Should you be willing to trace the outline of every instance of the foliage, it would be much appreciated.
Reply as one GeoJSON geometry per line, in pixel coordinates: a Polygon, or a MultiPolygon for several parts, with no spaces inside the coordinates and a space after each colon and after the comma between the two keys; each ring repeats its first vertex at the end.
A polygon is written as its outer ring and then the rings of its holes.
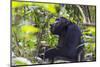
{"type": "MultiPolygon", "coordinates": [[[[84,18],[82,12],[80,11],[80,7],[83,11],[84,14],[84,10],[80,4],[78,8],[77,5],[73,5],[67,4],[69,5],[64,4],[60,4],[42,3],[26,2],[20,2],[12,1],[12,43],[12,50],[18,58],[19,57],[23,57],[29,59],[33,64],[37,63],[35,59],[35,56],[37,56],[39,52],[42,48],[40,48],[41,45],[45,45],[50,47],[51,48],[55,47],[57,44],[58,40],[58,36],[54,35],[50,32],[50,24],[54,23],[55,19],[58,17],[63,16],[67,18],[69,20],[76,24],[81,28],[83,35],[83,39],[84,39],[86,43],[84,43],[89,45],[85,46],[85,54],[90,53],[92,52],[95,57],[95,35],[96,29],[95,31],[95,26],[89,26],[81,25],[85,22],[83,22],[84,18]]],[[[95,23],[95,12],[92,11],[95,11],[95,7],[93,6],[88,6],[90,11],[89,10],[90,15],[90,19],[94,19],[90,21],[93,23],[95,23]]],[[[20,63],[19,61],[18,63],[20,63]]]]}

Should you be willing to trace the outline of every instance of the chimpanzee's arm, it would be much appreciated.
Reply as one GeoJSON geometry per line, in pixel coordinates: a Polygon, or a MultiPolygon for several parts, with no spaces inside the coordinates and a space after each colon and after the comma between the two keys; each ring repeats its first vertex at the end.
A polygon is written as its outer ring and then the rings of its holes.
{"type": "Polygon", "coordinates": [[[65,37],[66,41],[65,41],[67,46],[71,47],[69,48],[73,47],[73,48],[77,46],[80,42],[81,34],[81,32],[78,26],[74,24],[73,24],[69,26],[67,30],[66,36],[65,37]]]}

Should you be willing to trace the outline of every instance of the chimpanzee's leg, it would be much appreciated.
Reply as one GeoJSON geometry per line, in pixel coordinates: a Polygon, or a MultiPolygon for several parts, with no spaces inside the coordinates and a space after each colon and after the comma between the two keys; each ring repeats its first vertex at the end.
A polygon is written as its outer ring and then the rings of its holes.
{"type": "Polygon", "coordinates": [[[54,62],[54,58],[58,56],[59,54],[59,50],[57,48],[53,48],[48,50],[45,52],[45,59],[47,59],[48,58],[51,62],[52,64],[54,62]]]}
{"type": "Polygon", "coordinates": [[[73,62],[76,62],[77,61],[76,50],[74,50],[74,52],[70,50],[69,52],[67,49],[64,48],[53,48],[53,49],[50,49],[45,52],[45,59],[47,59],[48,58],[51,61],[52,64],[54,62],[54,59],[55,57],[65,57],[66,59],[73,62]],[[74,53],[75,52],[75,53],[74,53]]]}

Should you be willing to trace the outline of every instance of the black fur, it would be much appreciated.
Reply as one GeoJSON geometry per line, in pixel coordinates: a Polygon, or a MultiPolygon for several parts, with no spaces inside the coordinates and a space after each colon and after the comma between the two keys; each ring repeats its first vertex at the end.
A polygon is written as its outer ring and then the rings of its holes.
{"type": "Polygon", "coordinates": [[[72,23],[65,18],[63,17],[58,18],[56,19],[54,24],[51,24],[51,29],[50,27],[51,33],[52,33],[59,36],[58,44],[56,48],[54,48],[50,49],[45,52],[45,58],[48,58],[52,60],[56,57],[58,57],[58,56],[67,58],[69,60],[74,62],[77,61],[78,58],[77,57],[79,52],[79,48],[78,50],[77,46],[80,45],[81,39],[82,34],[81,33],[80,29],[76,24],[72,23]]]}

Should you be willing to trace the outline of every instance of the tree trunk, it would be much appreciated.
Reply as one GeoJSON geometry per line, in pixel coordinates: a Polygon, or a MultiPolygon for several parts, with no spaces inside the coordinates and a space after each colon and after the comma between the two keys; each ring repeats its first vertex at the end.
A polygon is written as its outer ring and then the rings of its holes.
{"type": "Polygon", "coordinates": [[[76,5],[76,6],[79,10],[80,11],[82,16],[83,16],[83,23],[84,23],[88,22],[86,21],[86,17],[83,10],[80,5],[76,5]]]}

